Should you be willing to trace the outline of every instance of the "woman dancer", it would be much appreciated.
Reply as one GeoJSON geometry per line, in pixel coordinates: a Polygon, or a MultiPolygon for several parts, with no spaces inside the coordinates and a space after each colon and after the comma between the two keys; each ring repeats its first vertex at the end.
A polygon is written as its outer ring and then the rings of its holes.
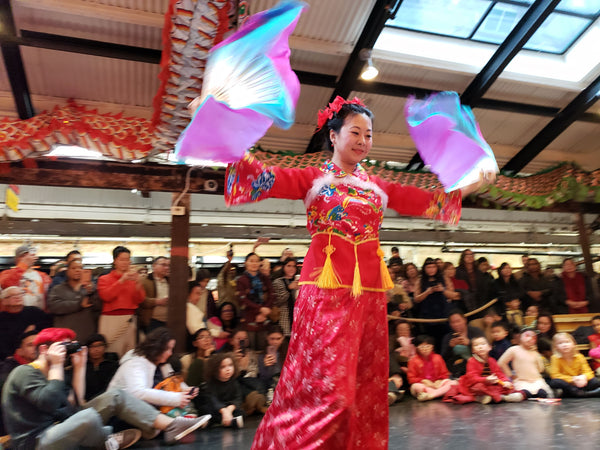
{"type": "Polygon", "coordinates": [[[253,449],[262,449],[388,449],[388,408],[386,403],[388,364],[385,291],[393,287],[379,244],[378,235],[386,206],[406,215],[414,215],[455,223],[459,220],[461,197],[479,188],[484,179],[460,192],[445,193],[441,191],[430,192],[385,181],[375,176],[369,176],[359,162],[367,157],[372,144],[372,113],[357,99],[348,102],[339,97],[319,114],[319,127],[327,126],[333,157],[320,167],[285,169],[277,167],[266,167],[249,154],[228,168],[226,194],[227,204],[238,204],[272,197],[304,200],[307,210],[307,226],[313,239],[303,264],[288,355],[271,405],[256,434],[253,449]]]}

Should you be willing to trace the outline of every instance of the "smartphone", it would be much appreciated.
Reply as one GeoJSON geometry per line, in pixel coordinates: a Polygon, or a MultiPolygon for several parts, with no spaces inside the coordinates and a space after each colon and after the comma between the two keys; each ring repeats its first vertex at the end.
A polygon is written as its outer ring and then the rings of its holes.
{"type": "Polygon", "coordinates": [[[240,348],[242,355],[245,355],[246,353],[246,349],[248,345],[248,344],[246,339],[240,339],[239,343],[240,347],[240,348]]]}
{"type": "Polygon", "coordinates": [[[267,347],[267,355],[270,355],[276,357],[277,352],[277,348],[274,346],[271,345],[267,347]]]}
{"type": "Polygon", "coordinates": [[[197,393],[198,388],[196,387],[191,387],[191,388],[188,393],[188,395],[193,396],[197,393]]]}
{"type": "Polygon", "coordinates": [[[92,270],[90,269],[83,269],[81,278],[81,282],[83,286],[90,284],[92,279],[92,270]]]}

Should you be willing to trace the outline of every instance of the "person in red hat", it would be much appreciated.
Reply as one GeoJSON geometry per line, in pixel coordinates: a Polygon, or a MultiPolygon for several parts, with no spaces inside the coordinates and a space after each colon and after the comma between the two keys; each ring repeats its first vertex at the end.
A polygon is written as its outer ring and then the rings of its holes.
{"type": "Polygon", "coordinates": [[[44,450],[52,448],[75,449],[82,447],[117,449],[131,446],[143,435],[148,438],[154,437],[163,429],[166,443],[173,443],[198,428],[207,424],[211,416],[192,418],[179,417],[174,419],[162,414],[146,403],[121,390],[110,390],[85,404],[84,398],[87,349],[73,341],[75,334],[72,330],[64,328],[47,328],[39,333],[35,340],[37,357],[31,364],[21,365],[13,370],[6,381],[2,394],[2,405],[5,415],[5,426],[11,437],[11,448],[44,450]],[[112,433],[112,427],[104,425],[114,416],[136,427],[119,433],[112,433]],[[70,386],[65,375],[65,361],[70,358],[72,373],[70,386]]]}

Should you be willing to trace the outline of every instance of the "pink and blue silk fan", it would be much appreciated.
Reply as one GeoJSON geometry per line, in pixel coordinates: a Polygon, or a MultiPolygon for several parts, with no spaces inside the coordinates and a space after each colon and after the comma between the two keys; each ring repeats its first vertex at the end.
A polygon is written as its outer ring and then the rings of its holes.
{"type": "Polygon", "coordinates": [[[462,188],[479,180],[481,172],[498,172],[498,166],[492,150],[483,137],[470,107],[461,105],[457,92],[441,92],[432,95],[423,100],[417,100],[413,97],[408,99],[405,106],[405,115],[411,136],[424,163],[429,166],[431,171],[436,174],[447,192],[462,188]]]}
{"type": "Polygon", "coordinates": [[[267,131],[272,124],[284,129],[290,128],[295,119],[295,107],[300,91],[300,84],[296,75],[291,68],[289,59],[290,53],[288,40],[306,3],[294,0],[287,0],[270,9],[251,16],[238,31],[212,49],[205,71],[200,106],[195,112],[191,122],[183,132],[176,145],[175,154],[179,161],[193,164],[194,160],[209,160],[228,163],[240,160],[247,149],[254,145],[267,131]]]}

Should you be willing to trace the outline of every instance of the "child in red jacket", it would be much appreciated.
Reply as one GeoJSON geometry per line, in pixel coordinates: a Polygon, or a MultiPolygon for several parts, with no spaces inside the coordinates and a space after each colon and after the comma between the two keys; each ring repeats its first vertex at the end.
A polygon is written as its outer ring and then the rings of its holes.
{"type": "Polygon", "coordinates": [[[486,405],[492,401],[496,403],[501,401],[512,402],[519,402],[525,400],[525,395],[515,390],[513,386],[497,363],[495,359],[489,356],[491,347],[485,336],[471,338],[471,348],[473,357],[468,360],[466,374],[460,377],[458,386],[448,391],[444,398],[444,402],[452,402],[461,404],[476,401],[486,405]]]}
{"type": "Polygon", "coordinates": [[[410,392],[414,396],[420,401],[425,401],[441,397],[457,382],[449,379],[449,372],[443,359],[439,354],[434,353],[434,340],[431,336],[421,335],[416,338],[415,343],[417,354],[410,359],[408,363],[408,380],[411,385],[410,392]]]}

